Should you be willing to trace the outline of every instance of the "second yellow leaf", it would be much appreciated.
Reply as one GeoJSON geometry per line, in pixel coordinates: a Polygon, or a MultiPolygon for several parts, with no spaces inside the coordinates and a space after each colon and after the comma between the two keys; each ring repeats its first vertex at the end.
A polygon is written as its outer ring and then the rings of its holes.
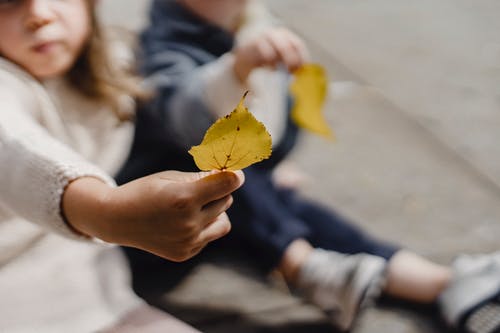
{"type": "Polygon", "coordinates": [[[326,73],[322,66],[315,64],[306,64],[297,70],[294,74],[294,79],[291,85],[290,89],[294,99],[294,104],[291,115],[293,120],[298,126],[330,139],[334,137],[333,132],[326,121],[323,114],[323,106],[326,98],[328,85],[326,73]]]}

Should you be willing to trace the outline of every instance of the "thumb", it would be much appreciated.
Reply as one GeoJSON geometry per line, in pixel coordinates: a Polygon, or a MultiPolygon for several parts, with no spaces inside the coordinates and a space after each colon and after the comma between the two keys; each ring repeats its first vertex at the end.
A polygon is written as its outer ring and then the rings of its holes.
{"type": "Polygon", "coordinates": [[[205,205],[211,202],[225,197],[233,192],[240,187],[241,187],[244,182],[244,173],[239,170],[234,172],[230,171],[223,171],[199,172],[198,175],[199,179],[193,182],[195,197],[200,204],[205,205]]]}

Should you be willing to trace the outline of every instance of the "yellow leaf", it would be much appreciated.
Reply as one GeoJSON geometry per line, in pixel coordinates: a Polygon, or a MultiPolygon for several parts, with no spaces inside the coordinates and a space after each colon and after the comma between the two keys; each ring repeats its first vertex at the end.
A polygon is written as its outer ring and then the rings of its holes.
{"type": "Polygon", "coordinates": [[[326,74],[322,66],[315,64],[306,64],[297,70],[294,74],[295,78],[291,85],[290,89],[294,99],[294,106],[292,110],[291,116],[293,120],[298,126],[325,137],[333,139],[334,135],[331,129],[325,119],[322,112],[323,107],[326,97],[328,85],[326,74]]]}
{"type": "Polygon", "coordinates": [[[239,170],[270,157],[272,148],[272,142],[271,137],[262,123],[256,120],[244,105],[244,100],[248,92],[243,96],[235,110],[228,115],[217,120],[207,131],[201,144],[193,147],[188,151],[194,158],[196,164],[200,170],[208,171],[216,169],[221,170],[239,170]]]}

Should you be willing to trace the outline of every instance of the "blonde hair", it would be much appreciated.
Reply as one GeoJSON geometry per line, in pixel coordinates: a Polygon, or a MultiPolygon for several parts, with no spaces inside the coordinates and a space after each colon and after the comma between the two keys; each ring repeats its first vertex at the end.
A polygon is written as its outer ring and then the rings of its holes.
{"type": "MultiPolygon", "coordinates": [[[[98,22],[94,4],[94,0],[87,1],[91,23],[91,29],[90,36],[80,55],[66,76],[69,83],[83,94],[88,97],[109,105],[117,117],[121,121],[130,120],[132,116],[131,113],[123,111],[123,97],[128,96],[137,100],[148,98],[150,93],[141,88],[139,83],[140,81],[138,76],[125,66],[116,66],[112,61],[110,51],[110,46],[107,35],[105,35],[101,26],[98,22]]],[[[132,47],[131,39],[129,35],[127,41],[128,46],[132,47]]]]}

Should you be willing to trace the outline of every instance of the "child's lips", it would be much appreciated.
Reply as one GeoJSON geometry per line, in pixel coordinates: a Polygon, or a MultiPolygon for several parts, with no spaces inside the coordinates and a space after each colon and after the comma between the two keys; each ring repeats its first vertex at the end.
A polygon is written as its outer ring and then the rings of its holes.
{"type": "Polygon", "coordinates": [[[59,43],[56,41],[46,41],[35,44],[32,48],[32,50],[37,53],[42,53],[40,54],[48,53],[58,46],[59,43]]]}

